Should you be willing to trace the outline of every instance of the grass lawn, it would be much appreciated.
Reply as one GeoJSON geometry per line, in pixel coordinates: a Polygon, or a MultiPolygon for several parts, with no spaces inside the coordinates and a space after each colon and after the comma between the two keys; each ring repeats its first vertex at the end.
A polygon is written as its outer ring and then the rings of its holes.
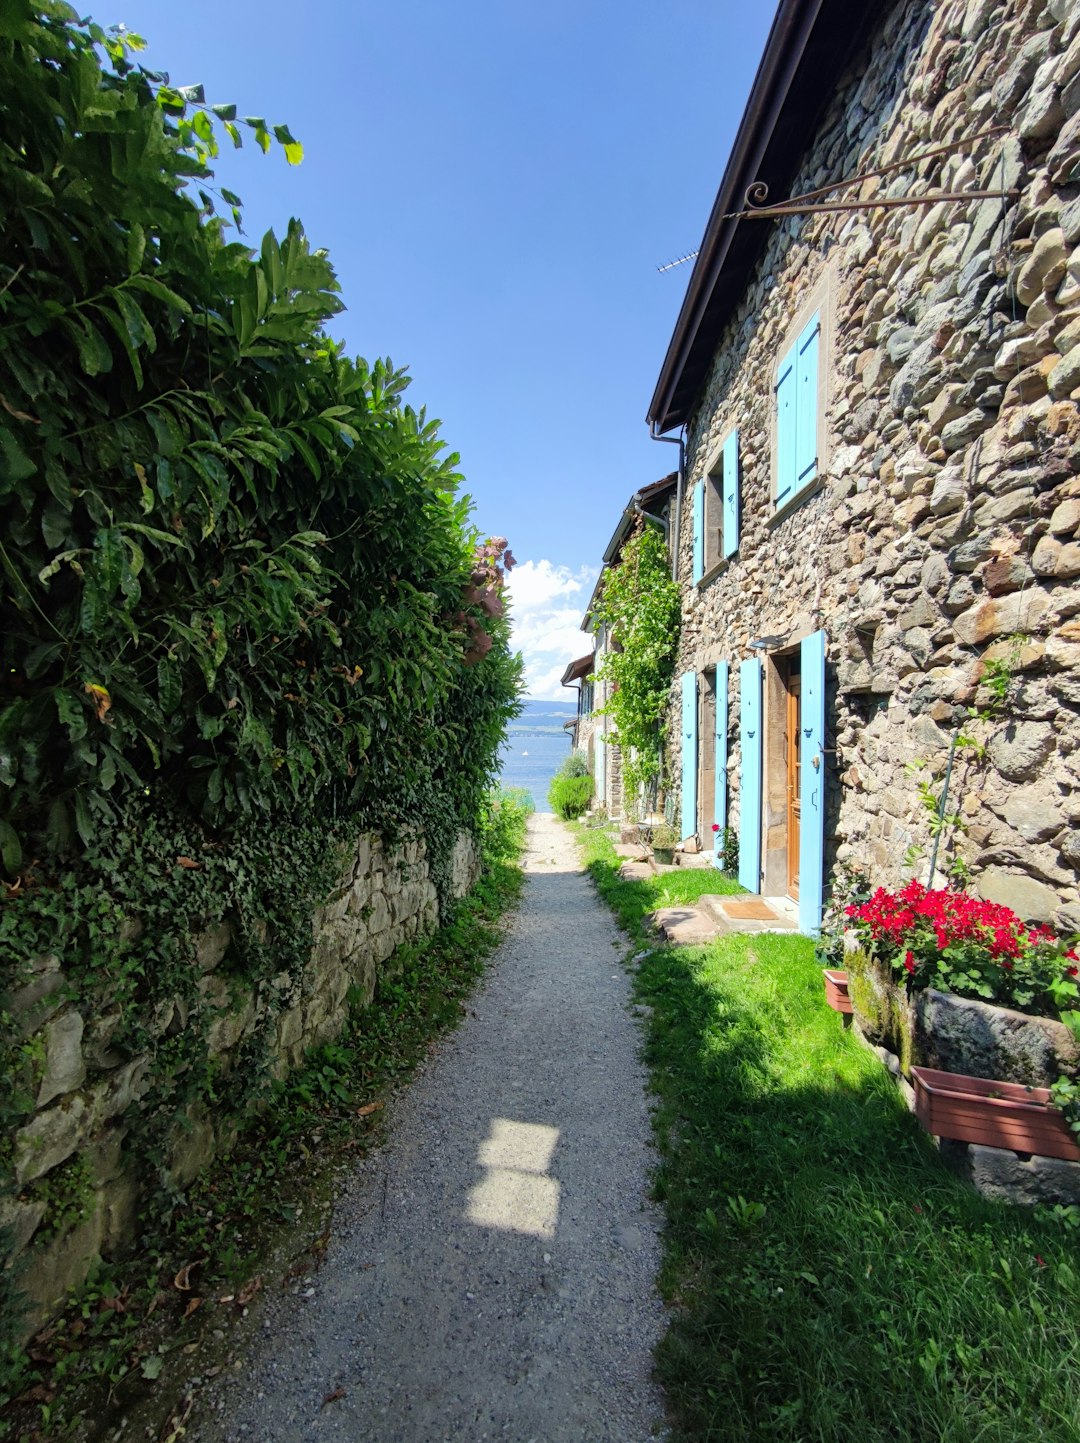
{"type": "MultiPolygon", "coordinates": [[[[1067,1216],[988,1203],[948,1174],[876,1058],[850,1036],[824,1002],[820,971],[806,938],[760,935],[689,948],[650,946],[636,974],[637,999],[653,1008],[645,1047],[657,1100],[655,1119],[660,1157],[654,1191],[668,1213],[661,1287],[671,1309],[671,1325],[656,1358],[680,1438],[687,1440],[783,1440],[787,1443],[1023,1443],[1080,1440],[1080,1234],[1067,1216]]],[[[647,883],[623,882],[607,837],[581,831],[586,859],[602,893],[639,942],[642,916],[669,896],[673,873],[647,883]]]]}

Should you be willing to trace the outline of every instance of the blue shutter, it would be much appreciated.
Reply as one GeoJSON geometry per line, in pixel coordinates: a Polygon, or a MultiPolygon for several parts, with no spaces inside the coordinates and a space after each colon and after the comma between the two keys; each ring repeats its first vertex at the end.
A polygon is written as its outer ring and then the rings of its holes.
{"type": "Polygon", "coordinates": [[[692,579],[695,585],[701,580],[704,572],[704,482],[698,482],[694,488],[692,502],[693,542],[692,579]]]}
{"type": "Polygon", "coordinates": [[[737,551],[739,544],[739,515],[740,507],[739,484],[739,459],[738,430],[734,429],[724,442],[723,451],[723,519],[722,523],[723,557],[728,558],[737,551]]]}
{"type": "Polygon", "coordinates": [[[820,317],[815,314],[800,336],[796,346],[796,430],[795,491],[801,490],[816,479],[818,466],[818,362],[820,327],[820,317]]]}
{"type": "Polygon", "coordinates": [[[714,822],[721,830],[714,834],[714,865],[719,869],[722,864],[723,835],[727,817],[728,706],[729,664],[725,660],[716,665],[715,786],[714,822]]]}
{"type": "Polygon", "coordinates": [[[697,830],[697,680],[695,672],[685,672],[682,678],[682,757],[681,838],[684,839],[695,834],[697,830]]]}
{"type": "Polygon", "coordinates": [[[776,502],[779,507],[794,494],[796,474],[796,395],[795,348],[791,349],[778,365],[776,386],[777,432],[776,502]]]}
{"type": "Polygon", "coordinates": [[[817,631],[801,642],[801,737],[800,790],[801,811],[799,840],[799,925],[802,932],[813,936],[819,935],[822,915],[825,781],[825,632],[817,631]]]}
{"type": "Polygon", "coordinates": [[[740,746],[741,750],[740,789],[739,864],[738,880],[743,887],[752,892],[758,892],[760,884],[762,745],[761,729],[762,707],[761,664],[756,657],[740,664],[740,746]]]}

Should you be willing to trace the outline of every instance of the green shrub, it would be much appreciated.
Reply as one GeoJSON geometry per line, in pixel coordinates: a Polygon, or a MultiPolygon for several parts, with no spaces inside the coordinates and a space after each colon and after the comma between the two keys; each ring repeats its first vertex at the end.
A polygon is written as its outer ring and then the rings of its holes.
{"type": "Polygon", "coordinates": [[[591,775],[566,776],[557,774],[552,780],[549,788],[548,799],[552,810],[563,819],[570,820],[578,818],[588,807],[593,795],[593,779],[591,775]]]}
{"type": "Polygon", "coordinates": [[[577,750],[570,752],[561,764],[556,773],[556,777],[582,777],[591,775],[591,769],[586,755],[583,751],[577,750]]]}

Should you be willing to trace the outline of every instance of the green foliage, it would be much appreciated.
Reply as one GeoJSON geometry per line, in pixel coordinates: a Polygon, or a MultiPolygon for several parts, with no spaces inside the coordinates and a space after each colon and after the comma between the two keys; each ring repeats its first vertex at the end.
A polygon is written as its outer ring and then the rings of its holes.
{"type": "Polygon", "coordinates": [[[702,947],[656,947],[641,921],[655,898],[655,883],[626,881],[606,837],[589,833],[591,870],[639,949],[634,993],[643,1006],[659,1158],[653,1189],[666,1214],[661,1288],[672,1309],[656,1361],[679,1437],[689,1443],[871,1443],[956,1443],[977,1438],[1001,1443],[1080,1438],[1075,1372],[1080,1352],[1080,1275],[1075,1218],[1065,1209],[1028,1211],[987,1201],[950,1173],[914,1122],[886,1071],[826,1007],[810,940],[791,936],[731,936],[702,947]]]}
{"type": "Polygon", "coordinates": [[[580,750],[575,750],[570,752],[560,765],[555,774],[558,777],[575,778],[588,776],[592,774],[586,754],[580,750]]]}
{"type": "Polygon", "coordinates": [[[613,722],[612,740],[622,749],[625,793],[632,800],[660,777],[663,720],[666,715],[678,646],[680,622],[680,591],[671,578],[665,541],[655,528],[644,527],[624,545],[620,564],[606,572],[603,590],[594,607],[594,620],[606,627],[614,647],[606,654],[598,677],[609,683],[609,700],[603,711],[613,722]]]}
{"type": "Polygon", "coordinates": [[[562,762],[553,777],[548,789],[548,802],[553,811],[563,819],[571,820],[583,815],[593,797],[594,782],[585,753],[573,750],[562,762]]]}
{"type": "MultiPolygon", "coordinates": [[[[134,63],[141,39],[84,22],[62,0],[0,0],[0,600],[0,915],[1,996],[25,980],[21,968],[44,952],[62,957],[66,994],[115,1054],[148,1057],[151,1088],[124,1116],[129,1151],[138,1149],[151,1192],[164,1175],[169,1127],[191,1103],[240,1119],[268,1095],[265,1063],[274,1007],[221,1073],[207,1053],[216,1008],[196,983],[193,941],[210,919],[228,916],[233,939],[221,976],[234,993],[266,991],[275,976],[300,983],[311,952],[311,921],[360,831],[423,831],[445,918],[452,846],[462,828],[488,836],[482,805],[521,683],[501,596],[507,542],[478,536],[436,422],[404,401],[409,376],[388,360],[350,359],[324,329],[343,306],[333,268],[296,220],[252,249],[235,239],[240,200],[211,182],[219,137],[280,145],[291,164],[303,154],[288,128],[207,103],[199,86],[180,89],[134,63]]],[[[12,1133],[33,1105],[37,1039],[23,1040],[19,1020],[0,1013],[0,1183],[10,1171],[12,1133]]],[[[45,1181],[56,1228],[78,1217],[78,1175],[65,1171],[45,1181]]],[[[334,1058],[310,1082],[313,1099],[334,1086],[334,1058]]],[[[183,1211],[183,1196],[158,1190],[162,1214],[183,1211]]]]}
{"type": "Polygon", "coordinates": [[[592,798],[594,787],[593,778],[589,775],[574,777],[554,777],[549,787],[548,798],[552,810],[559,816],[567,820],[576,819],[587,809],[592,798]]]}
{"type": "Polygon", "coordinates": [[[87,1157],[78,1154],[51,1171],[34,1185],[31,1191],[32,1198],[46,1203],[46,1214],[35,1236],[43,1238],[51,1234],[62,1234],[90,1217],[94,1200],[94,1185],[93,1172],[87,1157]]]}
{"type": "MultiPolygon", "coordinates": [[[[319,816],[413,817],[440,790],[457,816],[471,815],[493,772],[501,728],[513,708],[518,673],[506,645],[506,621],[466,597],[475,563],[467,502],[455,499],[457,456],[444,454],[436,423],[402,401],[409,378],[388,361],[349,360],[322,327],[343,307],[332,267],[293,221],[281,242],[270,232],[257,252],[228,241],[208,193],[215,119],[235,129],[229,107],[205,108],[198,89],[178,92],[126,61],[123,41],[76,22],[67,6],[11,0],[0,33],[0,211],[7,217],[0,273],[0,557],[5,625],[0,650],[0,850],[10,876],[31,858],[64,854],[119,824],[132,797],[167,791],[213,830],[319,816]],[[478,627],[496,644],[478,668],[461,665],[478,627]]],[[[294,160],[299,158],[289,131],[248,119],[263,149],[274,132],[294,160]]]]}
{"type": "Polygon", "coordinates": [[[528,807],[510,792],[486,798],[477,823],[483,867],[478,885],[434,936],[398,949],[384,971],[373,1004],[365,1008],[355,998],[343,1033],[335,1042],[311,1050],[303,1067],[266,1091],[262,1107],[241,1130],[233,1150],[179,1195],[151,1186],[139,1212],[139,1247],[122,1261],[96,1267],[33,1360],[5,1345],[4,1327],[14,1320],[6,1311],[0,1314],[0,1399],[15,1385],[39,1384],[48,1404],[29,1403],[18,1416],[30,1434],[32,1422],[45,1427],[50,1438],[88,1413],[87,1390],[97,1382],[121,1411],[156,1381],[157,1369],[146,1370],[147,1355],[163,1335],[172,1348],[198,1339],[202,1329],[229,1325],[218,1308],[181,1316],[191,1296],[241,1290],[276,1252],[283,1257],[300,1254],[304,1271],[317,1264],[326,1241],[312,1221],[341,1171],[376,1142],[383,1093],[400,1083],[429,1051],[432,1038],[461,1019],[465,1000],[501,934],[498,921],[521,893],[520,864],[528,807]],[[170,1283],[181,1268],[194,1263],[191,1291],[179,1291],[170,1283]]]}

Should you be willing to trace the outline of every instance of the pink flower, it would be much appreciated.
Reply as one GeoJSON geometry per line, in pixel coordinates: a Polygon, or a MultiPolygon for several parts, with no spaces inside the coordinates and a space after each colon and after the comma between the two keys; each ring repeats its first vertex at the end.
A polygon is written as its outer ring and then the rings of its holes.
{"type": "Polygon", "coordinates": [[[712,830],[714,833],[720,830],[719,824],[715,823],[712,826],[712,830]]]}

